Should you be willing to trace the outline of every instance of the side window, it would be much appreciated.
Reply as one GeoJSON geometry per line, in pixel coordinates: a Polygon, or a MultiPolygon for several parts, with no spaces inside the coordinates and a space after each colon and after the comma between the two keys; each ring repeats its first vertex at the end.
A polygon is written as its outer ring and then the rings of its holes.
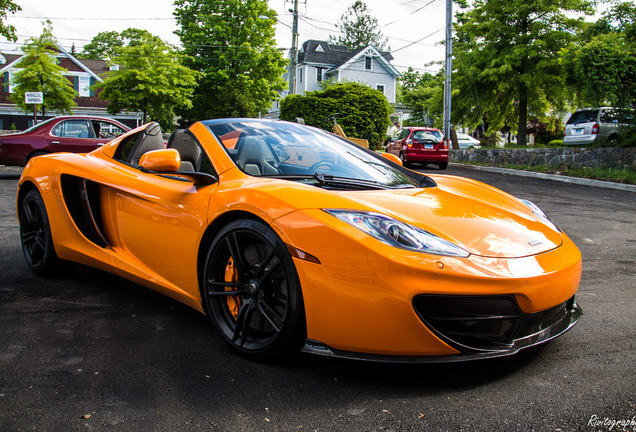
{"type": "Polygon", "coordinates": [[[104,121],[94,120],[92,122],[94,131],[97,138],[113,139],[125,133],[126,131],[117,125],[113,123],[108,122],[104,121]]]}
{"type": "Polygon", "coordinates": [[[201,155],[201,159],[199,172],[201,172],[212,175],[216,176],[216,172],[209,158],[205,152],[204,150],[201,155]]]}
{"type": "Polygon", "coordinates": [[[138,139],[142,133],[141,132],[136,134],[126,137],[119,145],[114,155],[114,159],[124,162],[128,162],[132,151],[133,150],[138,139]]]}
{"type": "Polygon", "coordinates": [[[91,138],[91,135],[88,123],[86,120],[66,120],[61,122],[57,125],[51,130],[51,135],[59,137],[72,138],[91,138]]]}
{"type": "Polygon", "coordinates": [[[618,121],[617,115],[616,111],[612,110],[603,110],[601,114],[601,119],[599,120],[603,123],[617,123],[618,121]]]}

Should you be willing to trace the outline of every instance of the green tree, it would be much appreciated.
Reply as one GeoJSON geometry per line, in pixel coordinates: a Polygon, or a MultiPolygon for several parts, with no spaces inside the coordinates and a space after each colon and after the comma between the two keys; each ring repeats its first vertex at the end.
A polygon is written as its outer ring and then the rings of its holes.
{"type": "Polygon", "coordinates": [[[295,94],[287,97],[281,101],[280,119],[294,122],[297,117],[303,118],[306,124],[331,131],[333,125],[332,116],[337,115],[337,120],[347,136],[368,139],[370,146],[378,146],[384,138],[389,122],[389,116],[392,110],[386,98],[381,92],[358,83],[347,82],[333,85],[322,91],[307,92],[304,96],[295,94]]]}
{"type": "Polygon", "coordinates": [[[2,36],[13,42],[17,41],[17,38],[15,34],[16,30],[14,26],[4,24],[9,12],[10,13],[14,13],[21,10],[21,7],[12,1],[10,0],[0,0],[0,36],[2,36]]]}
{"type": "Polygon", "coordinates": [[[567,99],[559,57],[560,50],[568,45],[584,22],[578,15],[592,12],[591,2],[587,0],[528,1],[524,0],[474,0],[470,8],[466,0],[460,2],[463,10],[457,14],[456,36],[453,42],[454,66],[452,105],[452,117],[455,123],[475,126],[485,119],[490,131],[496,131],[506,126],[518,128],[518,144],[526,145],[526,129],[529,116],[543,121],[549,112],[564,110],[567,99]]]}
{"type": "Polygon", "coordinates": [[[70,113],[75,104],[74,100],[77,95],[70,80],[64,74],[68,71],[56,63],[56,58],[59,53],[56,40],[53,35],[52,22],[46,20],[42,34],[38,37],[30,38],[22,48],[24,55],[14,67],[18,70],[12,80],[14,87],[10,99],[19,107],[26,112],[31,112],[34,106],[25,104],[25,92],[42,92],[44,102],[41,107],[43,117],[47,111],[57,111],[61,113],[70,113]]]}
{"type": "Polygon", "coordinates": [[[114,48],[111,63],[119,66],[118,70],[110,71],[104,81],[95,85],[96,89],[102,89],[99,97],[109,102],[107,109],[109,113],[114,114],[125,110],[143,112],[144,123],[150,119],[158,121],[165,130],[172,130],[175,109],[192,107],[191,98],[198,74],[182,64],[184,57],[177,54],[172,48],[159,38],[146,32],[125,47],[114,48]]]}
{"type": "Polygon", "coordinates": [[[275,11],[269,8],[266,0],[175,0],[175,14],[179,28],[175,33],[179,36],[183,46],[183,52],[188,55],[187,66],[202,73],[194,92],[192,108],[181,112],[182,116],[189,121],[211,118],[228,117],[254,117],[268,110],[278,95],[286,86],[283,76],[287,62],[277,48],[274,37],[275,11]],[[272,18],[263,20],[263,15],[272,18]]]}
{"type": "Polygon", "coordinates": [[[636,107],[636,6],[632,1],[615,3],[597,22],[587,26],[581,38],[575,41],[567,48],[562,51],[562,59],[565,66],[567,83],[577,96],[579,104],[591,106],[609,105],[619,107],[636,107]]]}
{"type": "Polygon", "coordinates": [[[120,33],[116,31],[99,32],[89,43],[84,46],[80,56],[84,59],[100,60],[109,61],[115,56],[115,50],[120,47],[144,43],[144,41],[153,36],[149,31],[135,28],[128,28],[120,33]]]}
{"type": "Polygon", "coordinates": [[[435,75],[428,73],[421,73],[410,68],[402,74],[398,81],[398,102],[403,104],[411,110],[411,114],[404,124],[410,126],[429,126],[431,121],[436,122],[437,119],[441,125],[443,107],[439,104],[443,91],[444,77],[442,72],[435,75]]]}
{"type": "Polygon", "coordinates": [[[381,33],[377,19],[371,16],[366,3],[360,0],[356,0],[340,18],[337,27],[343,35],[338,37],[330,36],[330,41],[337,44],[346,46],[351,50],[372,45],[379,50],[385,50],[388,46],[388,39],[381,33]]]}

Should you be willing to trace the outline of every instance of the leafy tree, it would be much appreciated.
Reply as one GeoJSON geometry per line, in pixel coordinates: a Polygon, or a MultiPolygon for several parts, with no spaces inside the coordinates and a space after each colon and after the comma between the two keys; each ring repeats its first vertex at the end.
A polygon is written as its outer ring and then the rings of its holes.
{"type": "Polygon", "coordinates": [[[119,70],[110,71],[102,83],[96,84],[95,88],[102,90],[98,97],[109,101],[108,112],[114,114],[124,110],[143,112],[144,122],[149,118],[159,122],[166,131],[172,129],[175,109],[192,107],[191,98],[198,74],[181,64],[184,58],[176,53],[172,48],[159,38],[145,31],[136,39],[126,46],[113,49],[112,63],[119,65],[119,70]]]}
{"type": "Polygon", "coordinates": [[[295,94],[287,97],[281,101],[280,119],[294,122],[297,117],[303,118],[306,124],[331,131],[333,125],[332,116],[336,115],[339,124],[347,136],[367,139],[371,146],[380,144],[384,138],[388,126],[391,108],[387,100],[381,92],[358,83],[349,82],[332,85],[327,90],[308,92],[303,96],[295,94]]]}
{"type": "Polygon", "coordinates": [[[435,76],[430,75],[431,79],[422,81],[413,90],[402,93],[403,103],[412,110],[410,117],[405,121],[404,125],[415,126],[430,126],[431,122],[438,127],[442,128],[443,112],[443,91],[444,79],[443,75],[439,74],[435,76]]]}
{"type": "Polygon", "coordinates": [[[25,92],[43,92],[42,116],[46,115],[46,111],[58,111],[62,113],[71,113],[72,107],[76,105],[74,100],[77,95],[70,80],[63,75],[67,70],[55,63],[58,52],[56,40],[53,34],[51,21],[47,20],[44,24],[43,33],[38,37],[29,39],[22,48],[24,55],[15,67],[18,71],[11,81],[15,86],[10,98],[16,105],[26,112],[32,112],[33,106],[25,103],[25,92]]]}
{"type": "Polygon", "coordinates": [[[526,142],[526,127],[529,116],[543,120],[549,112],[565,110],[566,97],[559,58],[559,51],[568,45],[584,22],[576,14],[592,12],[591,2],[587,0],[528,1],[524,0],[474,0],[470,9],[467,0],[461,0],[462,11],[457,14],[456,36],[453,43],[454,63],[452,117],[455,122],[475,126],[485,119],[491,130],[498,130],[505,126],[518,127],[518,143],[524,146],[526,142]]]}
{"type": "Polygon", "coordinates": [[[595,106],[608,105],[619,107],[636,107],[636,7],[633,2],[618,2],[596,22],[589,25],[585,30],[581,39],[573,42],[570,46],[562,51],[563,61],[566,72],[566,81],[576,94],[581,105],[595,106]]]}
{"type": "Polygon", "coordinates": [[[135,28],[128,28],[120,33],[116,31],[112,31],[100,32],[93,38],[91,42],[85,45],[80,55],[84,59],[100,60],[109,61],[114,57],[116,49],[124,46],[140,44],[148,38],[153,36],[149,31],[135,28]]]}
{"type": "Polygon", "coordinates": [[[379,50],[385,50],[388,46],[388,39],[380,31],[377,19],[371,16],[366,3],[360,0],[356,0],[340,18],[340,20],[336,26],[344,35],[337,38],[330,36],[330,41],[338,44],[347,46],[351,50],[372,45],[379,50]]]}
{"type": "Polygon", "coordinates": [[[402,103],[412,110],[410,117],[403,124],[413,126],[429,126],[431,121],[442,120],[443,100],[439,98],[442,96],[444,80],[443,73],[438,73],[436,76],[429,73],[421,73],[410,68],[399,77],[398,92],[398,101],[402,103]]]}
{"type": "Polygon", "coordinates": [[[21,7],[12,1],[10,0],[0,0],[0,36],[2,36],[13,42],[17,41],[17,38],[15,34],[16,30],[14,26],[10,25],[6,25],[4,21],[6,20],[8,13],[14,13],[21,10],[21,7]]]}
{"type": "Polygon", "coordinates": [[[175,14],[179,28],[175,33],[180,37],[185,52],[189,57],[185,64],[202,74],[195,89],[192,108],[180,112],[185,119],[191,121],[208,118],[229,117],[254,117],[270,108],[278,95],[286,86],[283,76],[287,62],[276,46],[273,27],[275,19],[262,19],[263,16],[275,18],[275,11],[269,8],[266,0],[218,0],[214,1],[196,0],[175,0],[175,14]]]}

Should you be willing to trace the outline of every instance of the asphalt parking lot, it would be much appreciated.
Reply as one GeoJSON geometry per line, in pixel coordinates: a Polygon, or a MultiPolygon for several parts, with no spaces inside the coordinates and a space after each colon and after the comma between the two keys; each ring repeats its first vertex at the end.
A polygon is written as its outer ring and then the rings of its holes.
{"type": "MultiPolygon", "coordinates": [[[[202,315],[168,298],[114,276],[86,267],[57,280],[34,277],[22,260],[14,201],[17,179],[0,175],[0,431],[408,431],[636,431],[636,193],[470,170],[451,166],[445,173],[474,178],[536,203],[574,240],[583,253],[583,276],[577,299],[585,313],[575,329],[548,344],[507,358],[465,363],[437,365],[390,365],[337,360],[305,355],[283,364],[264,364],[247,361],[230,352],[202,315]]],[[[432,168],[424,172],[440,173],[432,168]]]]}

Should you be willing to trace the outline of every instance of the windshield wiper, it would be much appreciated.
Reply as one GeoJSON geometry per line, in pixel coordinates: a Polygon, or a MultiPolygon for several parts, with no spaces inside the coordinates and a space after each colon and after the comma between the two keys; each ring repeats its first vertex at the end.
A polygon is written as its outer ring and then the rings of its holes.
{"type": "Polygon", "coordinates": [[[321,185],[332,186],[342,186],[359,188],[364,189],[368,188],[375,189],[391,189],[391,187],[380,183],[376,181],[359,179],[340,177],[336,177],[332,175],[321,173],[315,173],[313,177],[318,180],[321,185]]]}
{"type": "Polygon", "coordinates": [[[330,174],[316,173],[314,174],[302,174],[280,175],[269,175],[268,178],[276,178],[288,180],[316,180],[320,186],[335,187],[342,189],[380,189],[382,190],[395,188],[376,181],[342,177],[336,177],[330,174]]]}

